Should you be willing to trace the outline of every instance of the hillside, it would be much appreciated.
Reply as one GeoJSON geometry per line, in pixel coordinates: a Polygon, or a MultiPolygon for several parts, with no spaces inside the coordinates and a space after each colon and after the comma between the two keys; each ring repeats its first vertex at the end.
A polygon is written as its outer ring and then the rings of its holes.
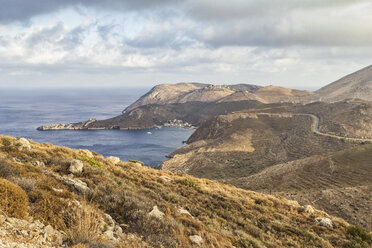
{"type": "Polygon", "coordinates": [[[372,101],[372,65],[358,71],[348,75],[320,89],[316,91],[317,98],[323,101],[333,102],[351,98],[357,98],[372,101]]]}
{"type": "MultiPolygon", "coordinates": [[[[199,179],[189,176],[151,169],[143,166],[137,161],[123,162],[113,157],[105,158],[96,153],[85,150],[77,150],[3,136],[0,140],[0,169],[1,182],[11,186],[7,191],[1,191],[0,208],[4,214],[9,215],[0,225],[0,229],[6,224],[6,234],[20,228],[20,222],[25,227],[37,222],[51,246],[61,247],[61,242],[66,245],[78,247],[287,247],[340,247],[357,243],[367,245],[370,241],[370,234],[361,229],[351,226],[341,219],[330,216],[309,206],[303,208],[295,202],[279,197],[248,191],[205,179],[199,179]],[[14,199],[17,204],[11,204],[4,208],[4,198],[8,202],[13,201],[13,191],[22,196],[23,201],[14,199]],[[62,240],[54,239],[52,235],[58,235],[62,240]]],[[[6,244],[17,242],[9,235],[1,241],[6,244]]],[[[46,247],[41,244],[35,243],[34,247],[46,247]]],[[[39,233],[35,233],[36,238],[41,237],[39,233]]]]}
{"type": "MultiPolygon", "coordinates": [[[[266,192],[281,192],[279,183],[275,180],[276,166],[289,165],[297,163],[301,164],[313,158],[326,158],[336,152],[359,147],[365,143],[372,143],[372,128],[371,130],[372,105],[364,101],[345,101],[334,103],[314,103],[306,105],[298,104],[276,104],[260,105],[256,107],[225,115],[221,115],[210,120],[201,125],[187,141],[188,145],[169,154],[170,158],[158,167],[175,172],[181,172],[200,177],[206,177],[247,189],[260,190],[266,192]],[[262,185],[256,182],[253,178],[263,178],[262,185]],[[266,177],[261,176],[269,171],[273,172],[266,177]],[[265,186],[272,184],[272,188],[265,186]]],[[[316,206],[330,211],[334,214],[342,217],[353,223],[359,223],[371,227],[372,219],[366,219],[368,208],[359,207],[359,211],[348,208],[332,209],[325,207],[326,200],[323,205],[316,206]]],[[[372,174],[371,167],[367,162],[364,172],[356,172],[351,169],[345,170],[340,175],[355,182],[361,183],[359,176],[364,173],[372,174]]],[[[322,167],[316,167],[319,171],[313,170],[314,174],[305,176],[304,180],[317,185],[322,167]]],[[[295,198],[304,203],[312,202],[305,197],[311,193],[311,187],[304,187],[302,194],[303,198],[295,198]]],[[[340,178],[328,179],[341,189],[348,186],[340,178]]],[[[296,187],[296,178],[289,173],[282,180],[296,187]]],[[[349,197],[345,190],[340,192],[338,198],[339,203],[343,201],[347,202],[349,197]]],[[[358,201],[363,207],[370,203],[368,198],[362,198],[358,201]]],[[[362,157],[354,156],[355,160],[360,162],[369,160],[362,157]]],[[[362,187],[364,193],[369,191],[361,184],[356,184],[355,187],[362,187]]]]}
{"type": "Polygon", "coordinates": [[[343,218],[354,224],[361,224],[372,231],[372,218],[371,214],[372,208],[372,169],[371,165],[372,157],[372,145],[365,145],[359,147],[334,153],[330,155],[312,156],[307,158],[273,166],[251,176],[234,180],[234,185],[244,188],[262,192],[280,194],[288,198],[298,201],[303,204],[311,204],[332,214],[343,218]]]}

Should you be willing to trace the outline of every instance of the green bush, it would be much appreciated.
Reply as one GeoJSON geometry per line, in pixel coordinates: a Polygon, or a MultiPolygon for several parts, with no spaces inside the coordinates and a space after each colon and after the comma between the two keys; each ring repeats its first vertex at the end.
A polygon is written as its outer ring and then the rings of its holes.
{"type": "Polygon", "coordinates": [[[0,211],[7,216],[22,219],[28,218],[28,198],[24,190],[19,186],[5,179],[0,179],[0,211]]]}
{"type": "Polygon", "coordinates": [[[351,225],[347,227],[346,231],[347,237],[351,240],[344,244],[344,248],[364,248],[371,247],[372,243],[372,234],[363,228],[364,227],[351,225]]]}
{"type": "Polygon", "coordinates": [[[80,155],[77,157],[81,160],[86,162],[92,166],[99,167],[97,168],[102,168],[101,164],[98,160],[97,162],[94,158],[89,157],[85,155],[80,155]]]}
{"type": "Polygon", "coordinates": [[[184,185],[190,187],[195,188],[197,187],[197,183],[191,178],[190,177],[186,177],[186,178],[181,179],[179,182],[184,185]]]}

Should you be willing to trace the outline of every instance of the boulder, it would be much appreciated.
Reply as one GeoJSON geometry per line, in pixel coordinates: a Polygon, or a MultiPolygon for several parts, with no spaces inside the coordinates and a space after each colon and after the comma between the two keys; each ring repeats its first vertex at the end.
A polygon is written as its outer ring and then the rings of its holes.
{"type": "Polygon", "coordinates": [[[118,163],[121,161],[120,158],[114,156],[110,156],[106,158],[116,165],[118,163]]]}
{"type": "Polygon", "coordinates": [[[149,216],[151,216],[155,217],[159,219],[162,219],[165,214],[159,210],[157,206],[154,206],[153,209],[149,214],[149,216]]]}
{"type": "Polygon", "coordinates": [[[74,174],[78,174],[82,172],[84,167],[83,162],[79,160],[73,159],[75,160],[72,160],[70,164],[69,171],[70,172],[74,174]]]}
{"type": "Polygon", "coordinates": [[[190,241],[195,244],[199,246],[201,246],[203,242],[203,240],[201,236],[197,235],[191,235],[193,236],[189,236],[190,241]]]}
{"type": "Polygon", "coordinates": [[[332,220],[331,220],[328,218],[316,218],[315,220],[315,224],[328,228],[332,228],[333,227],[333,223],[332,220]]]}

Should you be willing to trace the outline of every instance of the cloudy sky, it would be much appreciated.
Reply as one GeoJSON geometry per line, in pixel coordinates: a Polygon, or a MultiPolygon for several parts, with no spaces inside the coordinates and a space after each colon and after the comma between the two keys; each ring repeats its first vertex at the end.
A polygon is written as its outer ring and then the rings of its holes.
{"type": "Polygon", "coordinates": [[[316,89],[354,71],[372,64],[372,1],[366,0],[160,0],[0,0],[0,87],[100,87],[151,86],[155,84],[193,81],[219,84],[224,83],[250,83],[262,85],[272,84],[296,88],[316,89]]]}

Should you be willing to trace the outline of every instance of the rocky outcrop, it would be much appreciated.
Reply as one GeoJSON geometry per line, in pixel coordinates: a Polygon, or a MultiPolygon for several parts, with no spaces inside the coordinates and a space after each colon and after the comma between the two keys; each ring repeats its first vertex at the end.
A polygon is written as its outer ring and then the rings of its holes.
{"type": "Polygon", "coordinates": [[[159,210],[157,206],[154,206],[152,210],[149,214],[149,216],[156,217],[154,218],[162,219],[165,214],[159,210]]]}
{"type": "Polygon", "coordinates": [[[193,236],[189,236],[189,238],[192,243],[198,245],[196,246],[201,246],[203,242],[203,240],[201,236],[197,235],[191,235],[193,236]]]}
{"type": "Polygon", "coordinates": [[[121,162],[120,158],[114,156],[110,156],[106,158],[109,160],[114,164],[119,164],[117,163],[121,162]]]}
{"type": "Polygon", "coordinates": [[[60,124],[47,124],[39,127],[36,129],[40,131],[61,130],[81,130],[88,129],[89,125],[97,121],[94,119],[78,123],[60,124]]]}
{"type": "Polygon", "coordinates": [[[28,220],[22,220],[14,218],[8,218],[0,214],[0,247],[8,248],[12,247],[23,248],[38,248],[61,247],[66,247],[62,244],[64,239],[64,235],[60,232],[54,229],[49,225],[45,226],[39,221],[35,221],[31,218],[28,220]]]}
{"type": "Polygon", "coordinates": [[[314,222],[318,225],[321,226],[328,228],[332,228],[333,227],[333,223],[331,219],[327,218],[316,218],[314,222]]]}
{"type": "Polygon", "coordinates": [[[21,139],[17,140],[16,145],[18,145],[18,147],[19,151],[26,150],[26,151],[31,150],[31,146],[30,142],[27,139],[23,138],[19,138],[21,139]]]}
{"type": "Polygon", "coordinates": [[[73,174],[78,174],[82,172],[84,167],[83,162],[79,160],[75,159],[71,161],[69,169],[69,172],[73,174]]]}

